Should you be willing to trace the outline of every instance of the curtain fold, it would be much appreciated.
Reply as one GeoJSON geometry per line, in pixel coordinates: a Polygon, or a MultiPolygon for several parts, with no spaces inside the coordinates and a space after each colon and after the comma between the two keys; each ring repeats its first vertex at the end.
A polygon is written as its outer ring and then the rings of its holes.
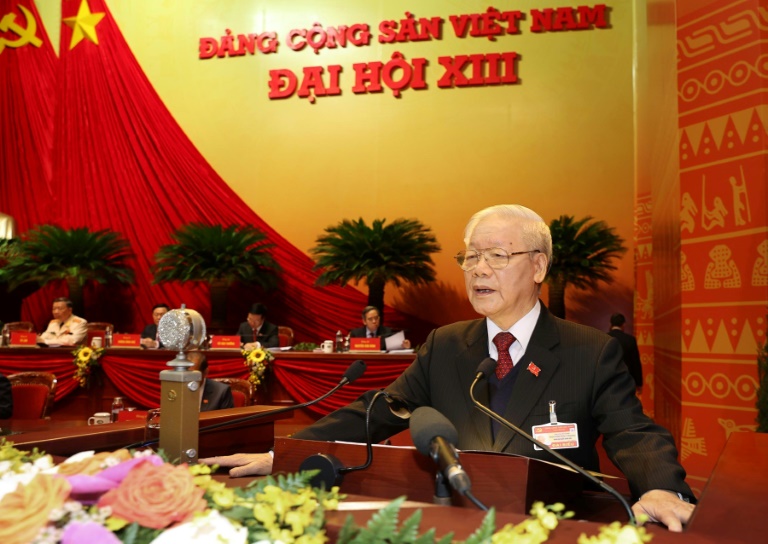
{"type": "MultiPolygon", "coordinates": [[[[0,163],[0,212],[12,216],[16,224],[17,235],[39,224],[55,221],[54,191],[51,186],[54,119],[58,60],[33,0],[0,0],[0,17],[16,16],[6,32],[0,31],[0,72],[2,76],[0,83],[0,163]]],[[[46,316],[50,319],[51,299],[33,295],[27,299],[25,315],[46,316]]],[[[47,323],[47,319],[38,324],[47,323]]]]}

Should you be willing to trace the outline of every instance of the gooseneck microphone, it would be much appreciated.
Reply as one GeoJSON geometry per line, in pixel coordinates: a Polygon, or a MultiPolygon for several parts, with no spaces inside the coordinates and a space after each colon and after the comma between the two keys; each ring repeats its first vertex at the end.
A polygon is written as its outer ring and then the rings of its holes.
{"type": "Polygon", "coordinates": [[[362,465],[351,467],[344,467],[340,460],[333,455],[320,453],[310,456],[304,460],[300,466],[300,471],[319,470],[318,474],[312,478],[311,482],[314,487],[320,487],[324,485],[326,489],[342,484],[344,474],[355,471],[368,469],[373,460],[373,450],[370,429],[370,420],[372,408],[379,398],[384,397],[392,414],[402,419],[409,419],[412,415],[406,404],[400,399],[391,395],[384,390],[379,390],[373,396],[366,409],[365,426],[367,454],[366,460],[362,465]]]}
{"type": "MultiPolygon", "coordinates": [[[[330,390],[318,398],[296,405],[292,405],[275,409],[257,413],[242,417],[206,426],[200,429],[198,433],[203,433],[221,428],[267,417],[273,415],[300,409],[313,405],[327,398],[344,386],[352,383],[361,377],[364,373],[366,369],[366,363],[362,360],[355,360],[345,371],[340,381],[330,390]]],[[[135,448],[155,444],[157,440],[127,445],[126,448],[135,448]]]]}
{"type": "Polygon", "coordinates": [[[555,450],[538,440],[479,402],[474,395],[474,388],[481,379],[485,379],[495,371],[498,362],[487,356],[478,367],[476,376],[470,388],[470,397],[476,408],[494,420],[516,433],[543,450],[547,452],[594,484],[612,495],[620,502],[627,512],[631,524],[637,525],[635,517],[630,506],[624,497],[613,488],[555,450]]]}
{"type": "Polygon", "coordinates": [[[459,462],[458,454],[455,445],[458,441],[458,433],[455,427],[443,414],[431,407],[423,406],[418,408],[413,412],[410,422],[410,432],[416,449],[421,453],[431,458],[437,464],[439,471],[436,484],[439,492],[441,484],[440,478],[444,477],[454,489],[465,496],[482,510],[486,511],[489,509],[472,495],[470,479],[459,462]]]}

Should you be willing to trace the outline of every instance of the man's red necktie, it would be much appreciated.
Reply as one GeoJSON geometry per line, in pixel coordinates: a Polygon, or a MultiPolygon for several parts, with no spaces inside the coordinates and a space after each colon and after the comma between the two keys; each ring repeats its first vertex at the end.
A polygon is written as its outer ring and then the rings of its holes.
{"type": "Polygon", "coordinates": [[[499,380],[503,379],[513,368],[513,362],[509,350],[510,346],[514,343],[515,338],[510,332],[500,332],[494,337],[493,342],[496,346],[498,350],[498,362],[496,370],[496,375],[499,380]]]}

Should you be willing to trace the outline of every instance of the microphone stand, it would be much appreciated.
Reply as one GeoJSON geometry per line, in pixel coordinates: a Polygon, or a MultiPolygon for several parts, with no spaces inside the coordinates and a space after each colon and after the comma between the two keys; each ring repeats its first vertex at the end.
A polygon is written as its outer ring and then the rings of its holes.
{"type": "Polygon", "coordinates": [[[494,420],[518,434],[548,453],[602,489],[615,497],[627,511],[630,524],[637,526],[637,522],[630,506],[624,497],[612,487],[594,476],[578,465],[516,426],[498,414],[482,404],[474,397],[474,388],[481,378],[485,378],[485,372],[478,371],[474,380],[470,388],[470,397],[476,408],[494,420]]]}

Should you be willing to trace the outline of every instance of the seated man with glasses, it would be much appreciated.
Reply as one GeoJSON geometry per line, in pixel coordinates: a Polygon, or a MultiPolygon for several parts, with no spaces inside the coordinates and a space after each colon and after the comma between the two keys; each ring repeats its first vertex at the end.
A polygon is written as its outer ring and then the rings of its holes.
{"type": "Polygon", "coordinates": [[[141,334],[140,344],[146,348],[162,348],[163,346],[158,335],[158,326],[161,319],[166,313],[170,311],[170,307],[164,303],[156,304],[152,309],[152,313],[153,323],[146,326],[141,334]]]}
{"type": "MultiPolygon", "coordinates": [[[[375,306],[366,306],[362,312],[363,327],[359,327],[351,330],[349,336],[353,338],[386,338],[396,333],[391,328],[381,325],[380,312],[375,306]]],[[[403,339],[402,349],[409,349],[411,345],[409,340],[403,339]]]]}
{"type": "MultiPolygon", "coordinates": [[[[677,450],[671,434],[646,416],[635,393],[635,383],[623,362],[619,341],[599,330],[553,317],[538,296],[552,260],[552,240],[548,225],[533,211],[517,204],[488,207],[472,216],[464,231],[465,248],[455,256],[463,272],[468,299],[481,318],[443,326],[431,332],[411,365],[384,391],[406,403],[411,411],[427,405],[441,412],[458,429],[458,449],[502,452],[553,461],[548,452],[534,449],[531,443],[509,429],[492,424],[489,418],[474,407],[469,392],[479,365],[489,357],[497,362],[496,369],[474,389],[481,403],[531,435],[534,427],[549,425],[556,406],[556,419],[575,434],[558,452],[587,470],[600,470],[596,443],[600,435],[609,458],[624,472],[636,503],[631,507],[635,514],[644,514],[678,532],[693,514],[693,495],[685,480],[685,471],[677,460],[677,450]]],[[[366,408],[376,392],[372,391],[293,435],[297,439],[366,442],[366,408]]],[[[268,453],[214,457],[203,462],[235,467],[230,473],[234,476],[270,473],[273,460],[268,453]]],[[[379,442],[407,428],[409,421],[398,418],[382,403],[371,410],[370,429],[373,442],[379,442]]],[[[504,485],[504,474],[499,475],[500,485],[504,485]]]]}

